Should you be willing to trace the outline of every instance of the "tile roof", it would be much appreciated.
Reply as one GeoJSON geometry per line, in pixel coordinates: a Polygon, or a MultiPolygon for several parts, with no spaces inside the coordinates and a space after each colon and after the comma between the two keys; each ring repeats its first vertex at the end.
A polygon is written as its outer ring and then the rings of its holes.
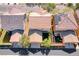
{"type": "Polygon", "coordinates": [[[32,11],[35,12],[37,12],[41,14],[47,13],[47,11],[42,8],[38,6],[34,6],[36,7],[33,7],[32,11]]]}
{"type": "Polygon", "coordinates": [[[39,11],[42,11],[38,8],[40,7],[35,7],[33,8],[37,8],[38,11],[36,12],[31,12],[30,15],[29,20],[30,28],[33,29],[46,30],[44,29],[49,30],[50,29],[51,23],[51,15],[53,15],[47,12],[44,13],[40,12],[39,14],[39,11]]]}
{"type": "Polygon", "coordinates": [[[55,16],[55,29],[56,31],[60,30],[58,31],[67,30],[74,30],[78,28],[78,26],[73,15],[71,14],[63,14],[61,15],[62,14],[55,16]]]}
{"type": "Polygon", "coordinates": [[[79,43],[77,36],[70,34],[64,37],[63,38],[63,42],[66,43],[79,43]]]}
{"type": "Polygon", "coordinates": [[[0,25],[1,23],[0,27],[1,25],[0,29],[1,28],[12,31],[13,30],[17,29],[21,29],[24,30],[24,19],[25,21],[24,15],[0,15],[0,25]]]}
{"type": "Polygon", "coordinates": [[[2,13],[4,15],[12,15],[17,14],[15,15],[20,14],[24,14],[26,11],[26,6],[22,5],[0,5],[0,13],[2,13]]]}
{"type": "Polygon", "coordinates": [[[79,10],[76,10],[76,13],[78,19],[79,17],[79,10]]]}
{"type": "Polygon", "coordinates": [[[42,41],[42,36],[36,33],[34,33],[30,35],[30,43],[34,43],[32,42],[37,43],[41,43],[42,41]]]}
{"type": "Polygon", "coordinates": [[[30,16],[29,20],[30,28],[31,29],[32,29],[45,30],[49,30],[51,26],[51,16],[30,16]]]}
{"type": "Polygon", "coordinates": [[[20,33],[15,33],[11,36],[10,41],[11,42],[19,42],[21,35],[20,33]]]}
{"type": "Polygon", "coordinates": [[[64,31],[60,32],[61,35],[63,39],[63,43],[75,43],[79,42],[77,37],[75,33],[76,32],[69,30],[71,31],[64,31]]]}

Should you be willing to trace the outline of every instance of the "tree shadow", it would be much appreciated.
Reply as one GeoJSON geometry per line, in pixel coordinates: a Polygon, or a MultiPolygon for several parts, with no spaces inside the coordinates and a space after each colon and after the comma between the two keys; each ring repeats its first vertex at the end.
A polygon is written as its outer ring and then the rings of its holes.
{"type": "Polygon", "coordinates": [[[50,49],[47,49],[46,51],[46,55],[48,55],[50,51],[50,49]]]}
{"type": "Polygon", "coordinates": [[[41,52],[44,56],[44,54],[47,55],[49,54],[50,50],[51,49],[41,49],[41,52]]]}
{"type": "Polygon", "coordinates": [[[29,53],[28,49],[20,49],[19,54],[22,55],[28,55],[29,53]]]}
{"type": "Polygon", "coordinates": [[[70,54],[77,51],[75,50],[77,49],[63,49],[63,51],[69,53],[70,54]]]}
{"type": "Polygon", "coordinates": [[[34,54],[40,51],[40,49],[35,48],[31,48],[27,50],[31,51],[30,52],[34,54]]]}
{"type": "Polygon", "coordinates": [[[21,50],[18,48],[11,48],[9,49],[15,53],[21,50]]]}

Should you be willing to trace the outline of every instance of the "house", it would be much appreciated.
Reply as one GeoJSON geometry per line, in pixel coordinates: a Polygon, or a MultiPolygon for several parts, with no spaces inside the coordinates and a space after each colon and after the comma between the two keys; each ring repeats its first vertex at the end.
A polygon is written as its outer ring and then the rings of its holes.
{"type": "Polygon", "coordinates": [[[6,5],[0,5],[0,28],[5,29],[5,30],[10,32],[11,37],[8,39],[10,39],[10,43],[12,43],[12,46],[15,47],[19,47],[19,42],[20,38],[19,37],[23,34],[24,28],[24,23],[26,16],[25,17],[26,11],[26,6],[24,5],[12,4],[8,5],[10,4],[6,5]]]}
{"type": "Polygon", "coordinates": [[[50,31],[50,28],[51,28],[51,14],[50,13],[44,12],[39,10],[39,11],[35,12],[31,12],[29,16],[29,28],[31,29],[29,31],[30,40],[31,42],[30,42],[31,44],[33,43],[34,44],[34,43],[37,43],[40,44],[42,41],[43,40],[43,33],[48,33],[50,31]],[[37,39],[37,38],[39,38],[37,39]],[[40,11],[40,12],[39,11],[40,11]],[[34,39],[35,38],[35,39],[34,39]]]}
{"type": "MultiPolygon", "coordinates": [[[[63,45],[65,47],[67,48],[68,44],[75,45],[75,44],[78,44],[79,42],[77,35],[76,35],[75,30],[77,30],[78,29],[78,25],[77,25],[76,21],[73,15],[70,13],[69,14],[58,14],[54,16],[54,21],[55,23],[54,24],[55,26],[54,26],[54,34],[53,35],[55,36],[53,38],[52,46],[53,44],[63,44],[61,46],[63,45]],[[56,42],[56,40],[59,40],[59,42],[56,42]],[[60,38],[58,39],[58,38],[60,38]],[[60,40],[59,39],[60,39],[60,40]]],[[[57,46],[57,45],[56,46],[57,46]]]]}
{"type": "Polygon", "coordinates": [[[0,28],[5,29],[11,31],[17,29],[23,29],[21,30],[25,29],[23,27],[25,18],[24,14],[25,16],[26,10],[26,6],[22,5],[0,5],[0,28]]]}

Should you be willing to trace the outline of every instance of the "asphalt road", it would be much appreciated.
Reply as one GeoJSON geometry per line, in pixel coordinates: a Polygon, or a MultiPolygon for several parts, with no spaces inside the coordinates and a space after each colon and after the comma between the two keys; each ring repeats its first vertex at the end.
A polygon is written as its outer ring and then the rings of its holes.
{"type": "MultiPolygon", "coordinates": [[[[67,51],[59,50],[50,50],[49,54],[47,55],[50,56],[79,56],[79,50],[75,50],[77,51],[70,53],[65,52],[67,51]]],[[[0,55],[20,55],[18,51],[17,53],[15,50],[15,52],[10,49],[0,49],[0,55]]],[[[33,54],[32,52],[29,52],[28,56],[33,55],[31,56],[35,55],[33,56],[40,56],[38,55],[45,56],[45,53],[44,55],[40,52],[42,51],[39,51],[33,54]]]]}

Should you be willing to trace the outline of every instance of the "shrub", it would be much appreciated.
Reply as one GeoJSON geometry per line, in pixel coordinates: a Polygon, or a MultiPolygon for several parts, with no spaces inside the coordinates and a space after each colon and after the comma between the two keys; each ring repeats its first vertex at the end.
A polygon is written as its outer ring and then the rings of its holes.
{"type": "Polygon", "coordinates": [[[79,9],[79,3],[76,3],[76,9],[79,9]]]}
{"type": "Polygon", "coordinates": [[[44,39],[44,41],[42,43],[43,46],[46,47],[50,47],[51,45],[51,40],[50,35],[48,38],[44,39]]]}
{"type": "Polygon", "coordinates": [[[20,44],[21,43],[23,48],[28,48],[29,46],[29,37],[27,37],[24,35],[23,34],[20,40],[20,44]]]}

